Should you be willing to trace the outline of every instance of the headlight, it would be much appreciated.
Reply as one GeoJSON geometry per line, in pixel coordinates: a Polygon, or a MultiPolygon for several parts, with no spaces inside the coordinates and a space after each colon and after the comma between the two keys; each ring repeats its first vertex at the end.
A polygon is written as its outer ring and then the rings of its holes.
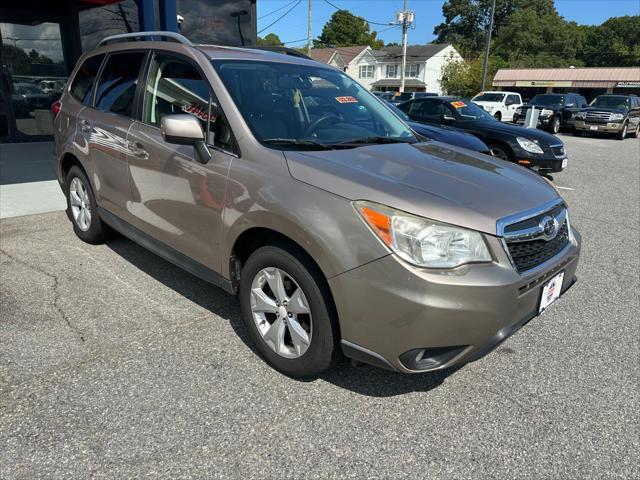
{"type": "Polygon", "coordinates": [[[624,116],[625,115],[621,114],[617,113],[618,114],[612,114],[610,118],[611,121],[619,121],[623,120],[624,116]]]}
{"type": "Polygon", "coordinates": [[[492,258],[480,233],[475,231],[441,223],[404,212],[376,203],[364,201],[355,201],[354,205],[364,220],[378,237],[397,255],[409,263],[422,267],[439,268],[450,268],[472,262],[490,262],[492,258]]]}
{"type": "Polygon", "coordinates": [[[542,109],[541,113],[540,115],[544,117],[550,116],[554,114],[553,110],[546,109],[542,109]]]}
{"type": "Polygon", "coordinates": [[[544,153],[543,149],[536,143],[533,141],[523,137],[517,137],[516,139],[519,145],[525,150],[532,153],[540,154],[544,153]]]}
{"type": "Polygon", "coordinates": [[[586,112],[579,112],[576,114],[576,118],[583,119],[587,118],[586,117],[586,112]]]}

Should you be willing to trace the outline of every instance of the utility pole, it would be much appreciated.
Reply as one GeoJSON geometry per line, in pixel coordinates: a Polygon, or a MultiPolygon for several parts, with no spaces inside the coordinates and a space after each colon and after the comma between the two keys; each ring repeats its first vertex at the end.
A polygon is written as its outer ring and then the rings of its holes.
{"type": "Polygon", "coordinates": [[[400,83],[399,92],[402,93],[404,92],[405,80],[406,56],[407,42],[407,23],[408,19],[407,4],[407,0],[404,0],[403,6],[402,19],[402,57],[401,62],[400,83]]]}
{"type": "Polygon", "coordinates": [[[490,18],[489,27],[486,37],[485,55],[483,65],[482,80],[481,91],[485,91],[486,82],[486,78],[488,66],[488,62],[490,51],[490,46],[492,34],[496,4],[496,0],[492,0],[492,5],[490,14],[490,18]]]}
{"type": "Polygon", "coordinates": [[[312,0],[308,0],[308,21],[307,42],[307,55],[311,54],[310,53],[312,43],[311,39],[312,35],[312,0]]]}

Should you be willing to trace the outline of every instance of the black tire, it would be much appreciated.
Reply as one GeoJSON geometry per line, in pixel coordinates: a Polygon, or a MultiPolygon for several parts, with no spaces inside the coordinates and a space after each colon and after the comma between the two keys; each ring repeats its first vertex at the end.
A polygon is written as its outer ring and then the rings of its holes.
{"type": "Polygon", "coordinates": [[[510,148],[504,145],[495,143],[497,144],[489,144],[490,152],[491,150],[491,155],[495,157],[506,161],[513,162],[515,161],[514,155],[510,148]]]}
{"type": "Polygon", "coordinates": [[[498,121],[501,121],[502,117],[501,111],[500,113],[499,111],[494,114],[494,118],[498,121]]]}
{"type": "Polygon", "coordinates": [[[616,135],[616,139],[620,140],[624,140],[626,136],[628,125],[627,121],[626,123],[625,121],[622,128],[616,135]]]}
{"type": "Polygon", "coordinates": [[[339,354],[337,316],[326,281],[315,265],[296,247],[286,244],[263,246],[251,254],[242,269],[239,292],[242,319],[259,354],[272,367],[290,377],[311,377],[316,376],[333,365],[339,354]],[[251,287],[255,276],[262,270],[270,267],[275,267],[287,273],[301,288],[308,302],[311,314],[312,330],[311,339],[307,350],[297,358],[286,358],[275,352],[266,342],[258,330],[251,308],[251,287]]]}
{"type": "Polygon", "coordinates": [[[74,165],[68,172],[65,185],[65,191],[67,203],[67,214],[72,223],[75,234],[82,240],[88,243],[94,244],[103,242],[112,236],[113,230],[101,221],[98,213],[96,200],[89,181],[82,169],[74,165]],[[89,224],[88,229],[81,228],[72,211],[71,198],[71,184],[76,177],[85,189],[89,202],[89,209],[91,213],[91,218],[89,224]]]}
{"type": "Polygon", "coordinates": [[[554,119],[552,124],[550,128],[550,132],[554,134],[554,135],[560,133],[561,123],[560,117],[556,116],[554,119]]]}
{"type": "Polygon", "coordinates": [[[638,123],[635,130],[631,133],[631,137],[634,138],[638,138],[640,135],[640,123],[638,123]]]}

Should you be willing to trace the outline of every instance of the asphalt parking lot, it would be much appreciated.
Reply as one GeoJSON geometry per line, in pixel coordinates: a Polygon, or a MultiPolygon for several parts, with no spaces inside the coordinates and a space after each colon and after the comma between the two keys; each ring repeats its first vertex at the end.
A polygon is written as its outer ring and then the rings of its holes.
{"type": "Polygon", "coordinates": [[[63,212],[3,219],[0,223],[0,478],[345,478],[639,478],[640,357],[639,344],[640,141],[564,137],[570,157],[569,168],[554,179],[571,208],[572,222],[582,232],[584,242],[578,284],[549,309],[484,359],[455,371],[409,377],[369,367],[352,367],[346,363],[313,381],[294,381],[271,370],[248,346],[235,299],[121,238],[96,247],[77,240],[63,212]]]}

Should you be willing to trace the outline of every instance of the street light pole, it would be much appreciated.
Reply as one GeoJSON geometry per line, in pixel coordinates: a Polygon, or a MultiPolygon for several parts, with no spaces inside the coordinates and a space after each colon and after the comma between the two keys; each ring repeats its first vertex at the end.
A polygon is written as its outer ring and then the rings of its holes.
{"type": "Polygon", "coordinates": [[[399,92],[402,93],[404,92],[405,82],[406,55],[407,45],[407,23],[408,19],[407,4],[407,0],[404,0],[402,16],[402,57],[401,62],[400,83],[399,92]]]}
{"type": "Polygon", "coordinates": [[[492,34],[496,4],[496,0],[493,0],[491,9],[490,16],[489,28],[486,36],[486,40],[485,53],[483,65],[482,80],[481,91],[485,91],[486,82],[486,78],[488,66],[488,62],[490,50],[490,46],[492,34]]]}
{"type": "Polygon", "coordinates": [[[312,0],[308,0],[308,21],[307,42],[307,55],[311,54],[310,53],[312,42],[311,44],[312,30],[312,0]]]}

